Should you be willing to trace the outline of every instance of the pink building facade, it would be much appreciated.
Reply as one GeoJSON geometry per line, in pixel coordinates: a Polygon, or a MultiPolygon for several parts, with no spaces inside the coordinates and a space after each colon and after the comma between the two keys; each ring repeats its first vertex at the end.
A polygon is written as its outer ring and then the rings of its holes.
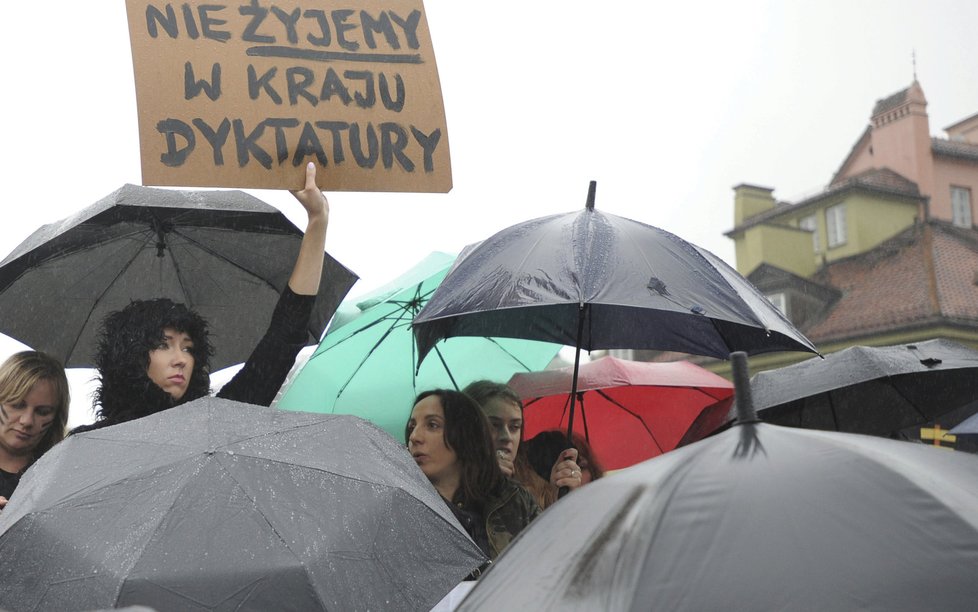
{"type": "Polygon", "coordinates": [[[974,198],[978,191],[978,114],[945,128],[946,138],[932,137],[926,108],[927,102],[920,84],[915,80],[910,87],[878,101],[874,107],[869,124],[833,178],[829,187],[843,183],[847,179],[871,169],[888,169],[915,183],[922,195],[928,198],[929,217],[950,221],[960,227],[972,227],[976,219],[974,198]]]}

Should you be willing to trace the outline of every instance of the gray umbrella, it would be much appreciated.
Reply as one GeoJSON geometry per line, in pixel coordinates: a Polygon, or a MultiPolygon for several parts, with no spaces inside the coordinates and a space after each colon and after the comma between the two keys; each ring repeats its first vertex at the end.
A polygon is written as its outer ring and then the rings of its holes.
{"type": "Polygon", "coordinates": [[[283,411],[212,398],[204,398],[142,419],[69,437],[30,468],[0,519],[0,609],[87,610],[141,604],[159,610],[367,610],[427,610],[485,560],[401,444],[359,417],[283,411]]]}
{"type": "MultiPolygon", "coordinates": [[[[765,422],[789,426],[886,436],[892,436],[901,430],[930,423],[978,400],[978,351],[946,339],[935,339],[914,344],[877,347],[857,346],[781,368],[758,373],[750,380],[758,416],[765,422]]],[[[956,416],[955,423],[969,415],[956,416]]]]}
{"type": "MultiPolygon", "coordinates": [[[[551,507],[506,549],[457,610],[634,610],[974,610],[978,590],[978,457],[877,437],[780,427],[747,418],[725,432],[621,471],[580,488],[551,507]]],[[[738,384],[738,404],[749,403],[742,385],[738,384]]]]}
{"type": "MultiPolygon", "coordinates": [[[[125,307],[131,300],[166,297],[197,310],[208,322],[217,348],[210,365],[214,370],[245,361],[265,330],[279,295],[286,285],[301,243],[302,231],[275,208],[241,191],[183,191],[126,185],[71,217],[40,227],[0,263],[0,331],[33,348],[57,356],[68,367],[91,367],[97,329],[106,313],[125,307]]],[[[318,342],[324,327],[358,277],[327,254],[319,293],[309,325],[309,344],[318,342]]]]}

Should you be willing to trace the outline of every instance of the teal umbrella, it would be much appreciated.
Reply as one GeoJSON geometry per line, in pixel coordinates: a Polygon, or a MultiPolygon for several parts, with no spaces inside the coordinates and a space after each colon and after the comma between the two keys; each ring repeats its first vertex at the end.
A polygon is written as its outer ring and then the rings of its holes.
{"type": "Polygon", "coordinates": [[[522,339],[475,337],[455,337],[437,343],[419,368],[411,323],[453,265],[456,256],[434,252],[398,278],[352,303],[346,302],[341,305],[322,341],[282,394],[277,404],[281,409],[357,415],[378,425],[397,439],[402,440],[412,401],[419,391],[437,387],[459,389],[475,380],[486,379],[505,382],[515,373],[543,370],[552,360],[563,345],[522,339]]]}

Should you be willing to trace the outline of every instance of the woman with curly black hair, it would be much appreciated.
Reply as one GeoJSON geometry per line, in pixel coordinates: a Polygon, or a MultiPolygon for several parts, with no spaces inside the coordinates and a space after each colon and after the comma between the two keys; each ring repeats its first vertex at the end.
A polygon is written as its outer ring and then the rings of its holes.
{"type": "MultiPolygon", "coordinates": [[[[184,305],[165,298],[135,301],[123,309],[108,315],[103,321],[95,358],[99,386],[93,395],[97,418],[96,423],[75,428],[73,434],[133,420],[204,396],[210,393],[209,359],[212,353],[206,320],[184,305]]],[[[311,163],[307,166],[304,190],[291,192],[307,211],[308,221],[296,262],[288,283],[275,309],[267,332],[242,368],[218,393],[218,397],[259,405],[270,405],[306,340],[306,328],[319,287],[323,264],[323,254],[329,211],[328,202],[315,183],[316,167],[311,163]]]]}

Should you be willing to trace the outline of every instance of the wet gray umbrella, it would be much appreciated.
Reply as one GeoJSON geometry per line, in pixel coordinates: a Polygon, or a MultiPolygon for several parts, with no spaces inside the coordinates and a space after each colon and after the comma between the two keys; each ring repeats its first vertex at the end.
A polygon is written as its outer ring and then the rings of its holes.
{"type": "Polygon", "coordinates": [[[652,349],[726,358],[733,350],[755,354],[776,351],[818,351],[751,283],[715,255],[655,226],[600,211],[595,206],[595,184],[592,180],[584,210],[525,221],[502,230],[462,254],[412,324],[419,351],[419,363],[438,340],[456,336],[497,336],[546,341],[576,347],[568,424],[574,422],[580,349],[652,349]]]}
{"type": "Polygon", "coordinates": [[[766,422],[789,426],[892,437],[900,430],[933,422],[978,399],[978,351],[946,339],[935,339],[913,344],[878,347],[856,346],[781,368],[760,372],[752,378],[751,384],[758,416],[766,422]]]}
{"type": "Polygon", "coordinates": [[[978,412],[951,429],[949,433],[962,436],[978,436],[978,412]]]}
{"type": "MultiPolygon", "coordinates": [[[[214,370],[245,361],[266,329],[279,295],[286,285],[301,243],[302,231],[275,208],[240,190],[186,191],[126,185],[65,220],[42,226],[11,252],[0,265],[0,331],[33,348],[57,356],[68,367],[91,367],[97,329],[106,314],[124,307],[132,300],[166,297],[197,310],[208,321],[216,349],[210,365],[214,370]]],[[[322,281],[309,326],[308,343],[317,343],[327,322],[358,277],[325,253],[322,281]]]]}
{"type": "Polygon", "coordinates": [[[142,604],[157,610],[428,610],[485,559],[400,443],[359,417],[283,411],[208,397],[135,421],[68,437],[29,469],[0,519],[0,609],[89,610],[142,604]]]}
{"type": "MultiPolygon", "coordinates": [[[[585,485],[549,508],[505,550],[458,608],[459,612],[477,610],[811,610],[974,610],[978,592],[978,457],[899,441],[859,435],[781,427],[753,421],[747,409],[741,423],[724,432],[585,485]]],[[[749,403],[738,384],[738,405],[749,403]]]]}

